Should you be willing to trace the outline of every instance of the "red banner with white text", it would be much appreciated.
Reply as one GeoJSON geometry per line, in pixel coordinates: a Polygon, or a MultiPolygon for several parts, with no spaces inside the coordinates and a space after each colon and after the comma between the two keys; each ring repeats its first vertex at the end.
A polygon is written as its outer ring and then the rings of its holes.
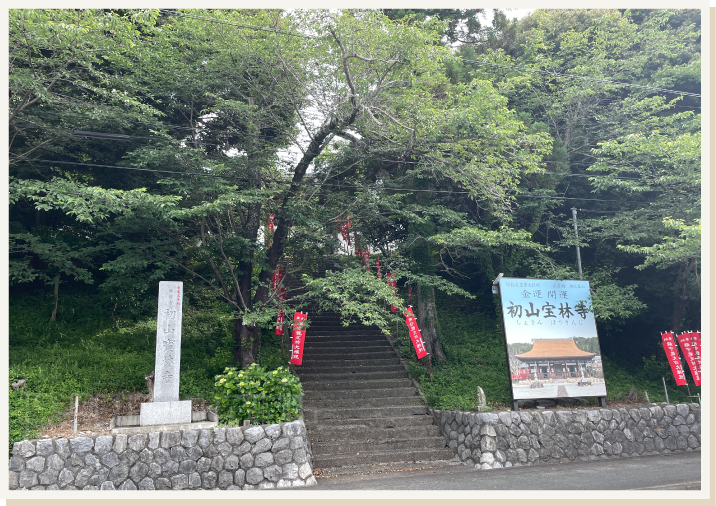
{"type": "Polygon", "coordinates": [[[682,368],[676,344],[674,341],[674,337],[672,332],[666,332],[661,335],[664,349],[677,385],[679,386],[687,384],[686,383],[685,373],[682,368]]]}
{"type": "Polygon", "coordinates": [[[701,372],[701,336],[699,331],[695,332],[691,332],[691,338],[695,354],[698,367],[699,373],[701,372]]]}
{"type": "Polygon", "coordinates": [[[406,311],[405,315],[410,337],[415,349],[416,353],[418,359],[424,358],[427,354],[423,340],[411,307],[409,307],[406,311]]]}
{"type": "Polygon", "coordinates": [[[677,336],[678,341],[681,348],[682,352],[691,371],[695,386],[700,386],[701,382],[700,373],[696,360],[691,339],[691,332],[685,332],[677,336]]]}
{"type": "Polygon", "coordinates": [[[291,364],[300,365],[302,364],[303,351],[305,339],[307,313],[296,312],[294,316],[291,345],[291,357],[290,362],[291,364]]]}

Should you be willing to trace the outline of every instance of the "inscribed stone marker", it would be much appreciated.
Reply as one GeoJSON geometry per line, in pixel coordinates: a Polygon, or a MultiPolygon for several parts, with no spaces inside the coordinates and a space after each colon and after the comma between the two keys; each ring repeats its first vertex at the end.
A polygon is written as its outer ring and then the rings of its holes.
{"type": "Polygon", "coordinates": [[[154,402],[141,404],[140,411],[140,426],[185,423],[191,423],[191,400],[185,401],[179,401],[179,380],[181,341],[182,309],[183,283],[176,281],[162,281],[159,285],[154,393],[154,402]]]}
{"type": "Polygon", "coordinates": [[[181,341],[182,308],[183,282],[161,281],[159,285],[158,312],[155,369],[154,402],[167,402],[179,400],[179,380],[181,341]]]}

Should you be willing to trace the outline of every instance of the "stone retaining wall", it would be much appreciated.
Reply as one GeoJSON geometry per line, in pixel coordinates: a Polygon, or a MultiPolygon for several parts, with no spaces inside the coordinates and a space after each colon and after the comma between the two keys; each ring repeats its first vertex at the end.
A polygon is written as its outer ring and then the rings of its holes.
{"type": "Polygon", "coordinates": [[[316,484],[312,468],[312,456],[305,426],[301,419],[289,423],[244,427],[223,427],[128,435],[124,434],[84,437],[30,440],[15,443],[9,465],[10,489],[81,490],[116,490],[213,489],[239,490],[297,487],[316,484]]]}
{"type": "Polygon", "coordinates": [[[630,409],[603,409],[581,410],[480,413],[456,411],[433,411],[434,418],[448,444],[463,463],[485,469],[570,461],[579,461],[643,455],[663,454],[700,448],[701,436],[699,404],[653,405],[630,409]]]}

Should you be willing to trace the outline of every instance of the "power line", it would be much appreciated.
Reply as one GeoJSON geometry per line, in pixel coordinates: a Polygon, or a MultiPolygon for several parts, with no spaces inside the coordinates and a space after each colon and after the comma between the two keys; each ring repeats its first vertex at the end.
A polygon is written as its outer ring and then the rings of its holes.
{"type": "Polygon", "coordinates": [[[654,87],[650,86],[628,83],[596,78],[561,73],[554,71],[546,71],[524,67],[513,66],[509,65],[499,64],[484,61],[461,59],[465,62],[501,68],[513,69],[523,71],[558,77],[566,77],[595,82],[599,82],[623,86],[640,88],[665,93],[696,97],[701,97],[701,95],[693,93],[654,87]]]}
{"type": "MultiPolygon", "coordinates": [[[[265,178],[243,178],[232,176],[218,174],[196,173],[129,167],[73,162],[58,161],[39,159],[26,159],[21,162],[33,162],[59,164],[127,170],[184,175],[185,176],[190,175],[219,178],[230,179],[237,181],[258,181],[292,185],[324,186],[341,188],[364,189],[369,189],[389,191],[423,192],[453,194],[472,194],[468,191],[438,190],[430,190],[406,188],[399,188],[379,186],[368,186],[313,182],[309,181],[296,182],[265,178]]],[[[560,197],[540,196],[528,194],[510,194],[509,196],[524,198],[546,199],[557,200],[577,200],[607,202],[619,202],[644,203],[637,201],[615,200],[596,199],[573,197],[560,197]]]]}

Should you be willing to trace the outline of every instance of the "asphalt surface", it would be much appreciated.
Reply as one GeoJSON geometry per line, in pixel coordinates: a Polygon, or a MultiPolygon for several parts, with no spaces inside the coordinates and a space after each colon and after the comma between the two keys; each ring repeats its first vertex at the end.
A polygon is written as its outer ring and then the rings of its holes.
{"type": "Polygon", "coordinates": [[[349,475],[317,479],[317,485],[303,490],[611,490],[699,490],[701,486],[701,451],[689,451],[663,455],[613,459],[582,462],[568,462],[561,464],[547,464],[487,470],[478,470],[473,467],[457,466],[410,471],[349,475]]]}

